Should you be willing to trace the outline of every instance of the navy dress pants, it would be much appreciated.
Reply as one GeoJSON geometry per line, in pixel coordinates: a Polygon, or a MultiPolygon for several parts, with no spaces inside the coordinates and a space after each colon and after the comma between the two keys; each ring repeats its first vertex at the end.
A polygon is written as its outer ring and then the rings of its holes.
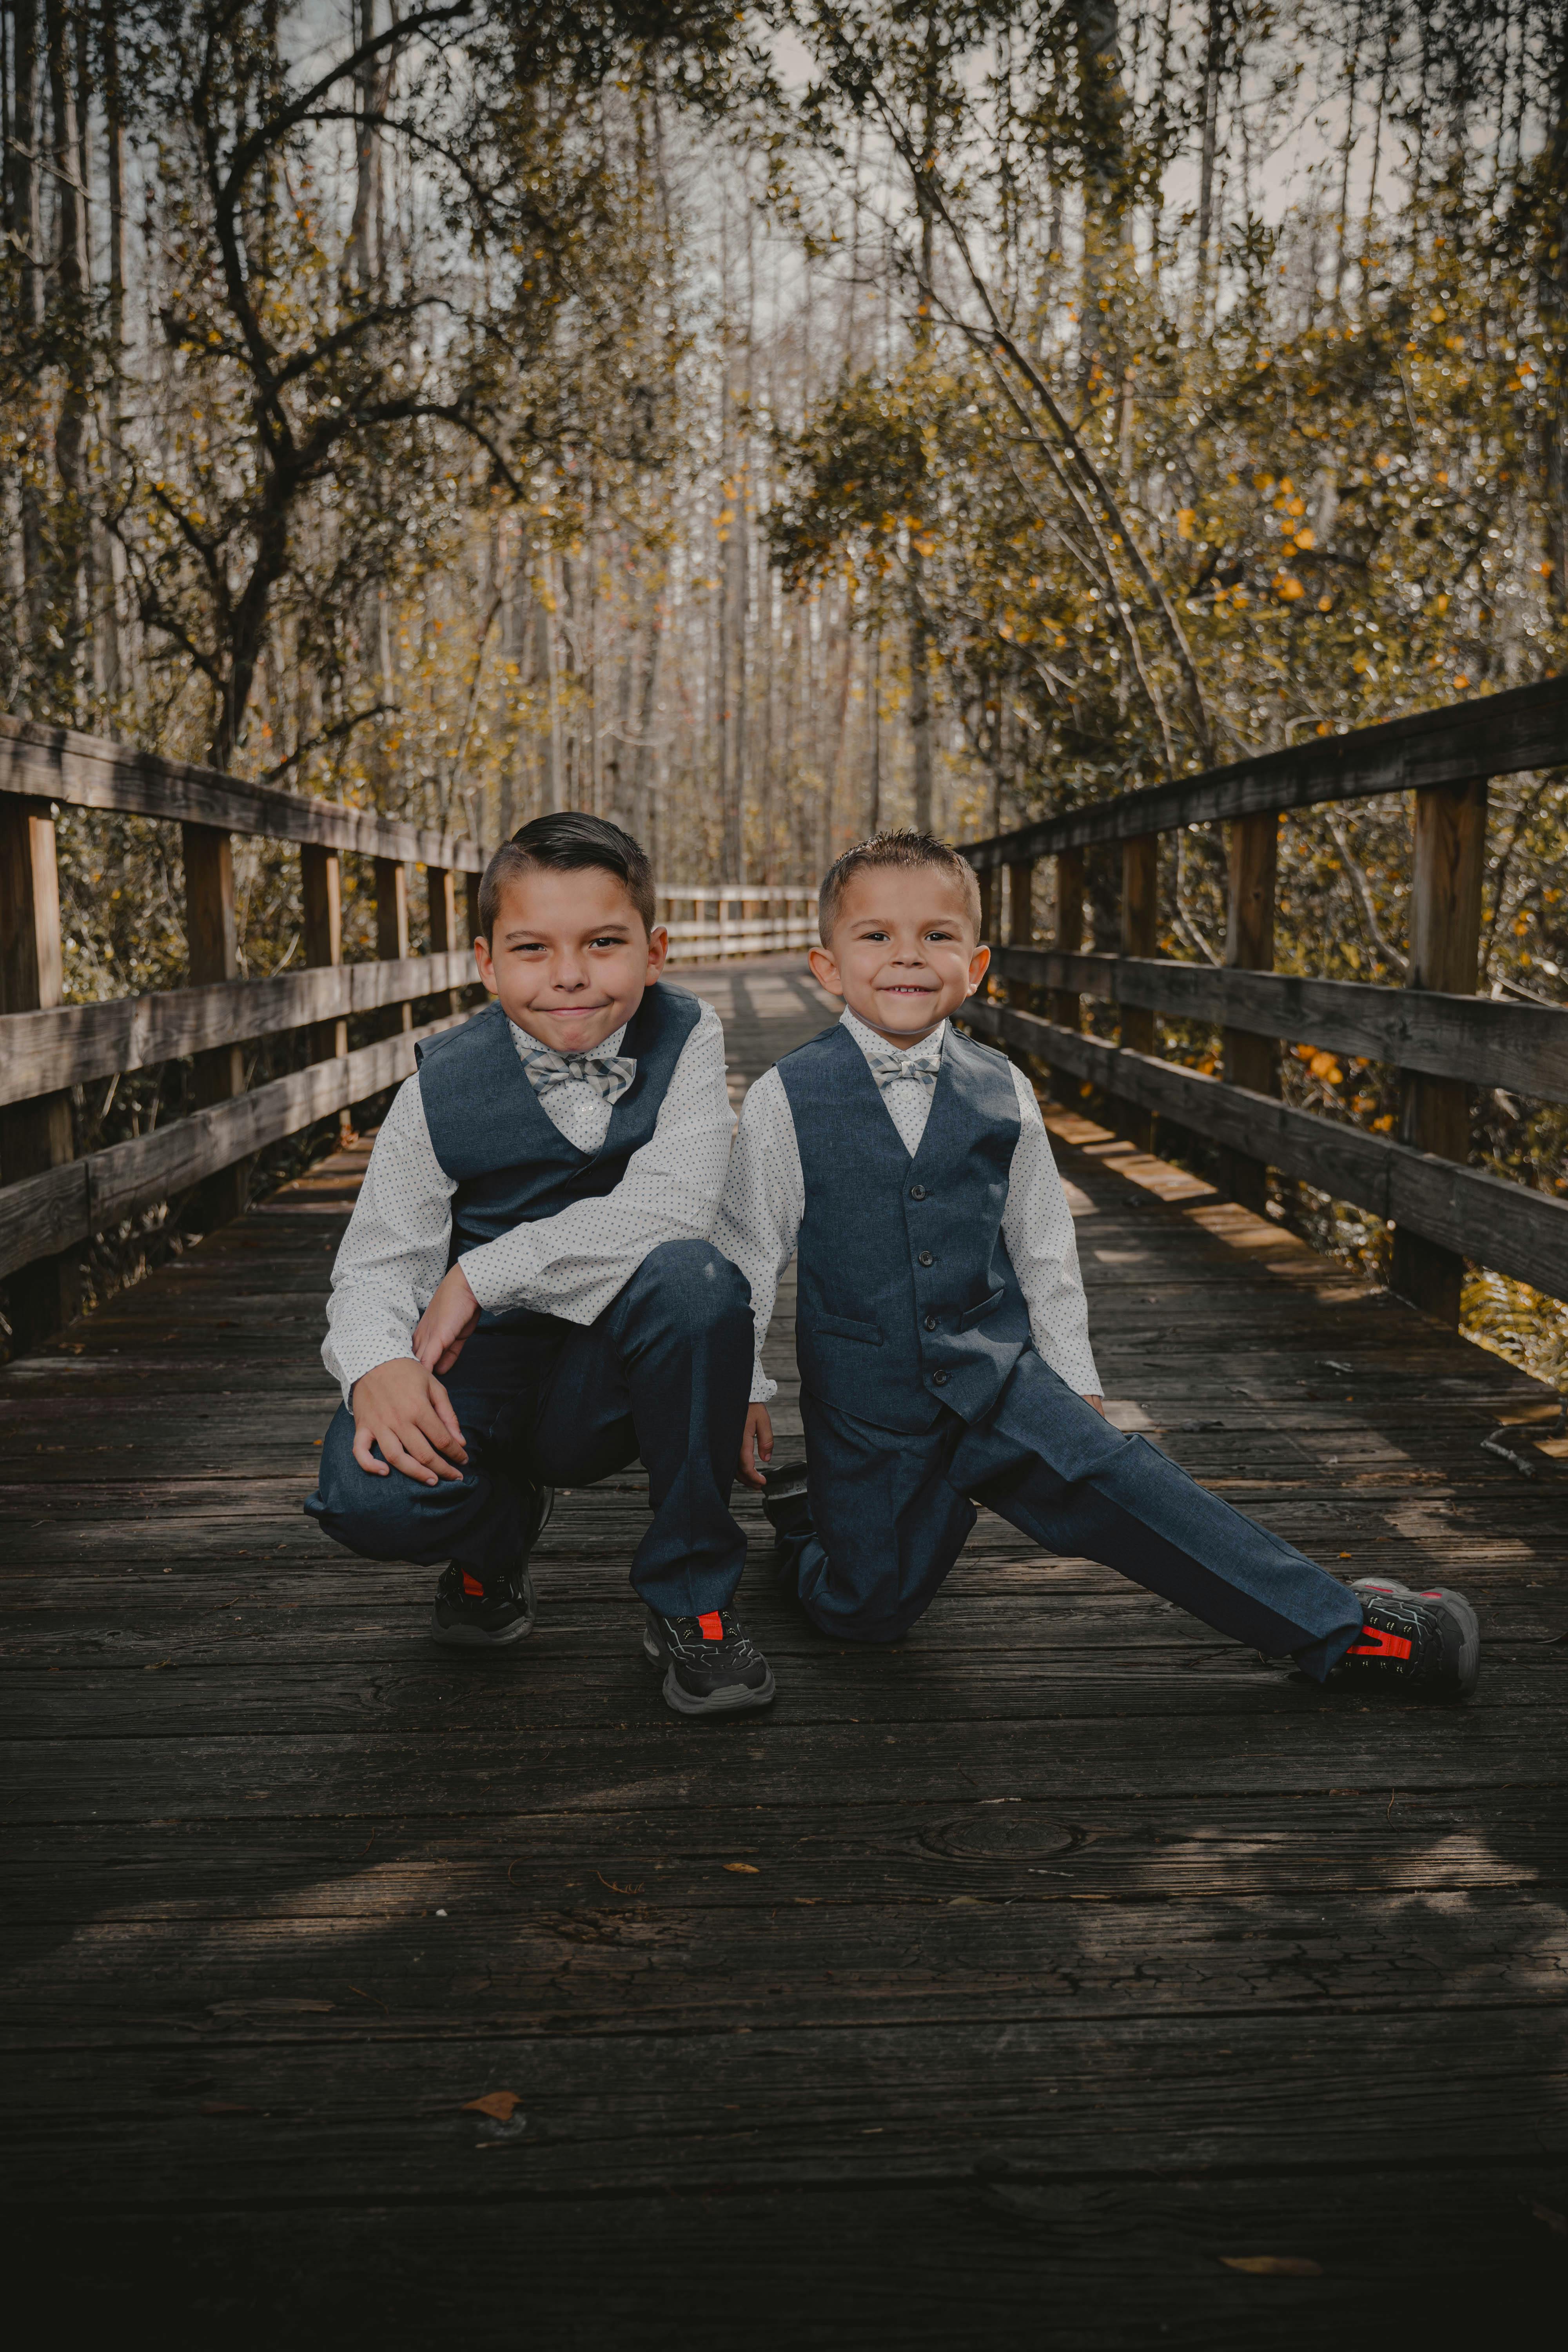
{"type": "Polygon", "coordinates": [[[631,1580],[641,1597],[664,1615],[691,1615],[728,1606],[745,1561],[745,1538],[728,1507],[747,1410],[753,1338],[749,1287],[733,1265],[705,1242],[667,1243],[651,1251],[609,1307],[586,1328],[544,1314],[509,1317],[507,1328],[476,1331],[444,1382],[469,1452],[461,1479],[426,1487],[395,1469],[375,1477],[354,1462],[353,1413],[340,1406],[323,1445],[319,1490],[304,1507],[336,1540],[366,1558],[464,1566],[483,1581],[518,1566],[522,1484],[586,1486],[640,1456],[648,1472],[653,1519],[632,1560],[631,1580]]]}
{"type": "Polygon", "coordinates": [[[1121,1433],[1054,1374],[1032,1347],[1026,1347],[992,1410],[971,1424],[947,1411],[932,1431],[910,1435],[876,1427],[804,1394],[812,1534],[794,1551],[800,1601],[824,1633],[868,1642],[897,1641],[926,1611],[959,1554],[983,1503],[1053,1553],[1095,1559],[1185,1609],[1221,1633],[1272,1656],[1291,1655],[1309,1675],[1322,1680],[1359,1633],[1363,1619],[1358,1597],[1312,1561],[1202,1487],[1142,1437],[1121,1433]]]}

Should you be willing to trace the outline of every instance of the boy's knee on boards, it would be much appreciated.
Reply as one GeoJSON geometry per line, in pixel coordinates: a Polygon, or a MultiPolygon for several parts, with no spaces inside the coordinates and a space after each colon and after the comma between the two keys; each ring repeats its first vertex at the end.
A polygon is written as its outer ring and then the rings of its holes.
{"type": "Polygon", "coordinates": [[[345,1412],[331,1430],[323,1444],[318,1491],[305,1507],[345,1548],[370,1558],[399,1558],[419,1540],[415,1532],[453,1514],[465,1514],[473,1508],[474,1483],[471,1475],[427,1487],[390,1466],[384,1477],[364,1471],[353,1456],[353,1422],[345,1412]]]}
{"type": "Polygon", "coordinates": [[[646,1296],[654,1299],[689,1332],[712,1331],[731,1323],[752,1329],[750,1288],[738,1268],[709,1242],[686,1240],[661,1244],[644,1258],[637,1280],[646,1296]]]}

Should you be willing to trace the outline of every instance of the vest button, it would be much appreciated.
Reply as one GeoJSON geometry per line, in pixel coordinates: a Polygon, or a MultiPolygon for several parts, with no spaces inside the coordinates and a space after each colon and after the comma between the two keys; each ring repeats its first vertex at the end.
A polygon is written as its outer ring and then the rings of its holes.
{"type": "Polygon", "coordinates": [[[923,1266],[930,1266],[933,1262],[932,1254],[929,1251],[922,1250],[918,1255],[918,1263],[923,1266]]]}
{"type": "Polygon", "coordinates": [[[929,1331],[934,1331],[938,1327],[937,1319],[934,1316],[927,1315],[924,1319],[924,1328],[929,1331]]]}
{"type": "Polygon", "coordinates": [[[917,1184],[911,1187],[910,1194],[911,1198],[918,1201],[922,1200],[926,1197],[926,1188],[922,1185],[917,1184]]]}
{"type": "Polygon", "coordinates": [[[938,1370],[932,1374],[932,1384],[939,1387],[947,1384],[948,1375],[945,1371],[938,1370]]]}

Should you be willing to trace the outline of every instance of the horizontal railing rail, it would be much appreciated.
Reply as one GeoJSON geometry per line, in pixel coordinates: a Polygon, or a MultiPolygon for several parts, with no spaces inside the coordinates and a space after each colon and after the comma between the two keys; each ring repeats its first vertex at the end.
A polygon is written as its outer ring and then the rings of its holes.
{"type": "Polygon", "coordinates": [[[1545,1189],[1471,1166],[1471,1090],[1499,1088],[1537,1102],[1568,1102],[1568,1008],[1477,995],[1490,777],[1568,764],[1568,677],[1329,737],[1120,797],[963,846],[981,880],[984,935],[994,944],[993,977],[963,1015],[975,1031],[1100,1092],[1131,1140],[1150,1145],[1160,1117],[1217,1147],[1220,1184],[1251,1208],[1265,1207],[1269,1167],[1384,1218],[1394,1228],[1392,1286],[1426,1312],[1457,1323],[1464,1262],[1470,1259],[1559,1298],[1568,1297],[1568,1203],[1552,1188],[1563,1171],[1541,1171],[1545,1189]],[[1409,790],[1414,803],[1408,984],[1399,987],[1276,973],[1273,965],[1279,828],[1291,811],[1409,790]],[[1215,822],[1227,825],[1227,932],[1222,967],[1158,956],[1161,835],[1215,822]],[[1398,1134],[1391,1138],[1279,1100],[1282,1041],[1390,1066],[1399,1074],[1398,1134]],[[1111,845],[1121,848],[1120,953],[1085,951],[1086,851],[1111,845]],[[1224,1069],[1214,1076],[1154,1053],[1156,1015],[1221,1029],[1224,1069]],[[1037,870],[1054,860],[1054,940],[1036,941],[1037,870]],[[1084,999],[1112,1004],[1120,1016],[1116,1042],[1084,1033],[1084,999]]]}
{"type": "Polygon", "coordinates": [[[1568,686],[1567,676],[1468,702],[1443,707],[1338,736],[1314,736],[1296,745],[1189,777],[1179,778],[963,846],[970,862],[982,871],[1101,844],[1126,842],[1192,824],[1215,823],[1394,793],[1462,784],[1560,763],[1568,758],[1568,686]]]}

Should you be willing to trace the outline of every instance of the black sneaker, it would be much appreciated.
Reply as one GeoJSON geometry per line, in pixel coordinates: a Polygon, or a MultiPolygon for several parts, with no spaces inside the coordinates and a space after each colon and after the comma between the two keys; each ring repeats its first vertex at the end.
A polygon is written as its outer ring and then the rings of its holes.
{"type": "Polygon", "coordinates": [[[1362,1634],[1334,1673],[1437,1699],[1454,1701],[1468,1697],[1478,1686],[1480,1635],[1474,1610],[1459,1592],[1439,1587],[1416,1590],[1392,1580],[1366,1579],[1351,1586],[1363,1601],[1365,1620],[1362,1634]]]}
{"type": "Polygon", "coordinates": [[[764,1656],[745,1633],[731,1610],[677,1618],[662,1617],[650,1608],[647,1612],[642,1643],[650,1662],[666,1669],[662,1692],[668,1706],[686,1716],[724,1714],[767,1706],[775,1697],[775,1680],[764,1656]]]}
{"type": "Polygon", "coordinates": [[[811,1532],[812,1526],[807,1492],[807,1465],[803,1461],[786,1464],[764,1470],[763,1511],[782,1547],[811,1532]]]}
{"type": "Polygon", "coordinates": [[[484,1585],[454,1561],[442,1573],[437,1589],[430,1637],[447,1646],[489,1647],[505,1645],[525,1637],[532,1629],[537,1613],[532,1580],[526,1566],[511,1572],[510,1577],[484,1585]]]}

